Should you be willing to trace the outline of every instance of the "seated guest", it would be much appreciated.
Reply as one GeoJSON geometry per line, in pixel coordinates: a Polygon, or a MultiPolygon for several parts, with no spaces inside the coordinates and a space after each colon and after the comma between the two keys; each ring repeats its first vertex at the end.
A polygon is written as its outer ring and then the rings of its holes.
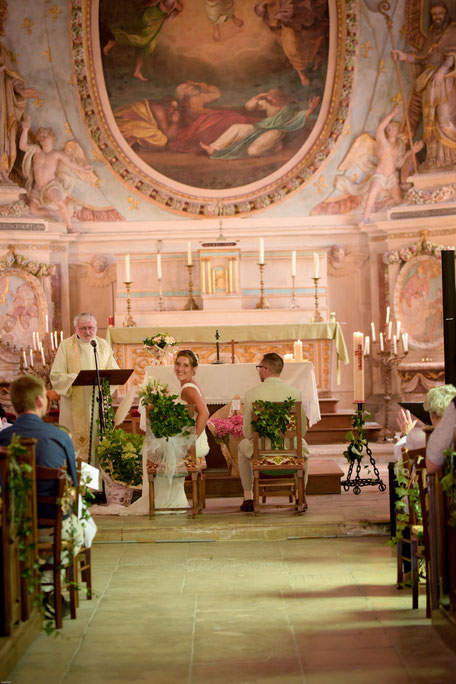
{"type": "Polygon", "coordinates": [[[8,422],[7,415],[2,405],[0,403],[0,430],[2,430],[7,427],[8,427],[12,424],[8,422]]]}
{"type": "MultiPolygon", "coordinates": [[[[253,511],[253,473],[251,461],[253,453],[252,403],[260,400],[282,402],[290,397],[297,401],[302,401],[301,392],[297,389],[284,383],[279,377],[284,365],[283,359],[276,353],[268,353],[263,356],[260,364],[256,366],[261,382],[245,394],[245,404],[243,418],[243,431],[246,438],[239,443],[239,456],[238,460],[240,477],[244,492],[244,500],[241,506],[241,511],[248,512],[253,511]]],[[[306,466],[305,479],[307,483],[307,475],[309,451],[305,440],[303,440],[303,452],[307,461],[306,466]]],[[[303,405],[302,407],[302,433],[305,434],[307,430],[307,420],[303,405]]]]}
{"type": "MultiPolygon", "coordinates": [[[[26,374],[16,379],[10,386],[10,395],[11,401],[18,417],[14,424],[0,432],[0,446],[8,446],[15,435],[21,438],[33,438],[37,440],[35,447],[36,465],[55,468],[66,465],[68,476],[76,487],[78,483],[74,448],[70,437],[67,433],[56,426],[43,421],[47,407],[47,396],[44,384],[40,378],[26,374]]],[[[83,543],[83,531],[81,523],[75,515],[68,515],[63,519],[62,530],[62,539],[66,540],[73,539],[75,553],[80,549],[83,543]]],[[[52,482],[37,482],[37,494],[44,496],[52,493],[52,482]]],[[[52,572],[43,573],[42,580],[43,589],[46,593],[52,591],[52,572]]],[[[53,507],[43,504],[37,513],[44,517],[52,517],[54,512],[53,507]]],[[[62,564],[66,559],[62,557],[62,564]]]]}
{"type": "Polygon", "coordinates": [[[443,468],[445,460],[444,451],[450,448],[454,440],[454,434],[456,426],[456,395],[448,405],[437,425],[429,438],[426,450],[426,468],[428,473],[431,474],[438,472],[443,472],[443,468]]]}

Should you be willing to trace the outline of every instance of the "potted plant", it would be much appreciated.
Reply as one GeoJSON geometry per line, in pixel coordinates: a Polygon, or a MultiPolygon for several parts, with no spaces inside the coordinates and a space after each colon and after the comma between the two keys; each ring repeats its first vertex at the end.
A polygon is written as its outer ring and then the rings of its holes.
{"type": "Polygon", "coordinates": [[[102,471],[102,478],[105,483],[105,492],[108,503],[119,503],[126,506],[130,504],[133,496],[133,488],[140,488],[142,484],[142,448],[145,436],[131,434],[120,428],[116,428],[103,433],[97,449],[97,455],[102,471]]]}

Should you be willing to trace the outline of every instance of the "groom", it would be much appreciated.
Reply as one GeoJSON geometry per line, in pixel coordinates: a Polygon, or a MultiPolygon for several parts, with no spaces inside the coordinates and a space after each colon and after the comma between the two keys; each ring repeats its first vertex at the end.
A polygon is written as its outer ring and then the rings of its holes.
{"type": "MultiPolygon", "coordinates": [[[[245,439],[241,441],[239,445],[238,460],[240,476],[244,492],[244,500],[241,506],[241,512],[253,512],[253,473],[251,461],[253,453],[252,404],[260,400],[281,402],[291,397],[296,401],[302,401],[301,392],[297,389],[288,385],[279,378],[284,365],[283,359],[276,353],[272,352],[264,355],[259,365],[256,366],[260,379],[260,383],[246,393],[244,401],[243,428],[245,439]]],[[[306,459],[305,479],[307,483],[308,458],[309,452],[305,440],[303,440],[303,453],[306,459]]],[[[307,429],[307,417],[302,406],[302,434],[304,435],[307,429]]]]}

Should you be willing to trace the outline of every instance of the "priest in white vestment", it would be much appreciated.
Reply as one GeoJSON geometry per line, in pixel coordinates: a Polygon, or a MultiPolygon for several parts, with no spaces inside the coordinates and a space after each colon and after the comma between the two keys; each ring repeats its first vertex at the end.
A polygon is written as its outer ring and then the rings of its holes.
{"type": "Polygon", "coordinates": [[[94,456],[97,443],[98,390],[95,391],[95,399],[93,403],[95,417],[92,422],[92,386],[72,386],[80,370],[96,370],[94,348],[91,343],[95,339],[99,370],[107,370],[119,368],[109,344],[103,339],[96,336],[97,328],[97,322],[92,314],[85,312],[76,316],[74,320],[74,335],[62,341],[57,351],[51,371],[50,380],[53,388],[60,396],[60,411],[59,424],[68,429],[71,434],[76,452],[85,461],[94,463],[94,456]],[[89,456],[90,430],[92,424],[92,440],[91,453],[89,456]]]}

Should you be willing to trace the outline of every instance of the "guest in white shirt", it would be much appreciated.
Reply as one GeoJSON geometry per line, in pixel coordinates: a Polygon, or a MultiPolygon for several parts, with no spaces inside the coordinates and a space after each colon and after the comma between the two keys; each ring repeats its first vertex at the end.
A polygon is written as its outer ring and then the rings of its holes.
{"type": "Polygon", "coordinates": [[[431,474],[438,472],[442,472],[445,460],[444,451],[450,448],[454,440],[454,434],[456,426],[456,396],[447,407],[438,425],[430,436],[426,451],[426,468],[428,473],[431,474]]]}

